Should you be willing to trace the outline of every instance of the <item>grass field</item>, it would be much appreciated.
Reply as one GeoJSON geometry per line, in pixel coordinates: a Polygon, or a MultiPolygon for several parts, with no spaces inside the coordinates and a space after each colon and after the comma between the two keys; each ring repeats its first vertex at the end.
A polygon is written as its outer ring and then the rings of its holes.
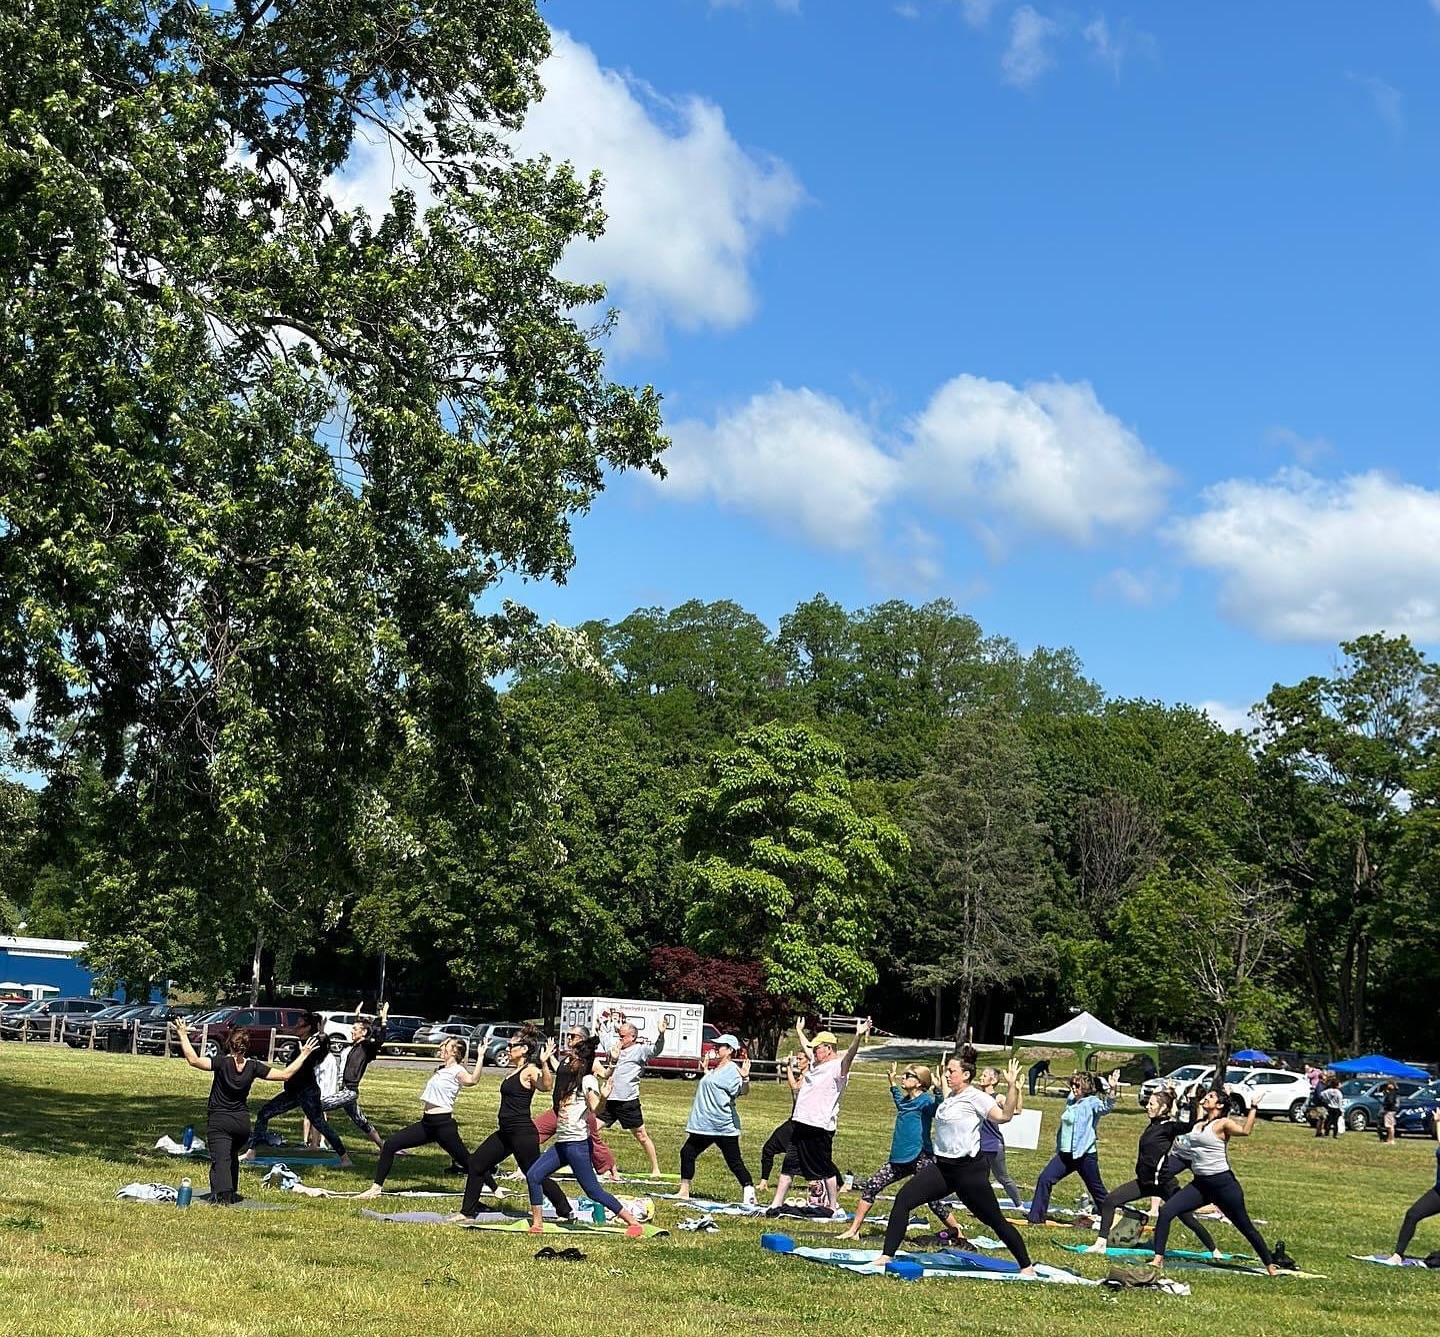
{"type": "MultiPolygon", "coordinates": [[[[1233,1157],[1253,1213],[1319,1281],[1176,1273],[1193,1287],[1190,1298],[1058,1287],[864,1278],[771,1255],[758,1248],[761,1223],[722,1217],[720,1234],[686,1234],[640,1243],[604,1236],[578,1240],[589,1260],[575,1264],[534,1261],[532,1239],[447,1228],[399,1226],[362,1220],[357,1204],[263,1192],[256,1171],[243,1171],[242,1192],[285,1203],[288,1212],[250,1212],[118,1203],[113,1193],[131,1179],[178,1182],[182,1164],[147,1150],[161,1133],[203,1126],[208,1077],[175,1060],[103,1056],[8,1043],[0,1048],[0,1333],[5,1337],[117,1337],[177,1333],[205,1337],[260,1333],[567,1333],[573,1331],[682,1337],[719,1332],[792,1333],[799,1327],[851,1337],[885,1331],[933,1331],[960,1322],[1008,1335],[1046,1333],[1086,1320],[1247,1334],[1393,1333],[1422,1325],[1425,1302],[1440,1294],[1440,1274],[1362,1266],[1345,1255],[1389,1249],[1404,1208],[1434,1182],[1434,1143],[1412,1140],[1389,1149],[1367,1134],[1320,1143],[1303,1128],[1264,1123],[1233,1157]]],[[[866,1174],[886,1155],[892,1110],[882,1075],[860,1063],[844,1104],[836,1157],[842,1168],[866,1174]]],[[[365,1080],[365,1108],[383,1133],[417,1118],[422,1073],[373,1069],[365,1080]]],[[[642,1089],[648,1121],[666,1169],[674,1169],[693,1087],[652,1079],[642,1089]]],[[[1142,1116],[1129,1098],[1102,1126],[1101,1165],[1112,1183],[1129,1178],[1142,1116]]],[[[757,1175],[759,1143],[789,1109],[788,1092],[765,1081],[742,1102],[747,1158],[757,1175]]],[[[1081,1232],[1026,1229],[1035,1258],[1103,1276],[1106,1261],[1064,1253],[1059,1246],[1081,1232]]],[[[493,1126],[496,1078],[462,1096],[456,1114],[471,1145],[493,1126]]],[[[390,1187],[455,1187],[437,1151],[398,1161],[390,1187]]],[[[309,1172],[306,1182],[346,1189],[367,1184],[375,1152],[361,1140],[357,1170],[309,1172]]],[[[734,1188],[717,1150],[702,1158],[695,1191],[730,1198],[734,1188]]],[[[1010,1167],[1028,1190],[1041,1164],[1041,1153],[1013,1152],[1010,1167]]],[[[639,1148],[614,1129],[609,1138],[623,1169],[641,1167],[639,1148]]],[[[1412,1253],[1440,1247],[1439,1218],[1422,1225],[1412,1253]]],[[[433,1207],[434,1203],[389,1198],[382,1210],[433,1207]]],[[[274,1126],[290,1140],[298,1137],[298,1120],[288,1116],[274,1126]]],[[[1066,1180],[1055,1203],[1071,1204],[1080,1186],[1066,1180]]],[[[672,1226],[684,1212],[661,1203],[660,1223],[672,1226]]],[[[1221,1246],[1241,1248],[1237,1233],[1220,1226],[1221,1246]]],[[[1055,1101],[1046,1101],[1044,1139],[1053,1133],[1055,1101]]],[[[1194,1245],[1178,1226],[1176,1246],[1194,1245]]]]}

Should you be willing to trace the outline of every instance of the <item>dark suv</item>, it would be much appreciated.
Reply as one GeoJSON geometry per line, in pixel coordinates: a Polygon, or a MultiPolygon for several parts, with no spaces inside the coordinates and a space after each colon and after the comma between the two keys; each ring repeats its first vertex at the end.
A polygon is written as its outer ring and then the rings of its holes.
{"type": "Polygon", "coordinates": [[[0,1024],[0,1036],[6,1039],[39,1040],[60,1039],[64,1022],[72,1022],[101,1010],[112,1004],[114,1000],[86,998],[54,998],[32,1002],[19,1009],[6,1013],[0,1024]]]}
{"type": "Polygon", "coordinates": [[[298,1007],[236,1007],[223,1008],[192,1024],[189,1034],[192,1045],[205,1056],[213,1058],[222,1052],[232,1030],[243,1027],[249,1031],[249,1054],[261,1060],[287,1064],[298,1054],[301,1042],[293,1028],[306,1014],[306,1009],[298,1007]]]}

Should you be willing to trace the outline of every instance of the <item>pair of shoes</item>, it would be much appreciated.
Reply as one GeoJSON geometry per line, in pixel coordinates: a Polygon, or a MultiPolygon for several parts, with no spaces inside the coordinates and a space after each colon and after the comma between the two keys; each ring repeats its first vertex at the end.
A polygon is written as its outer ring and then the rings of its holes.
{"type": "Polygon", "coordinates": [[[572,1246],[561,1250],[557,1250],[551,1246],[544,1246],[533,1255],[536,1260],[583,1261],[587,1256],[580,1250],[572,1246]]]}
{"type": "Polygon", "coordinates": [[[689,1232],[714,1232],[720,1230],[717,1224],[709,1214],[699,1217],[691,1217],[679,1223],[678,1229],[689,1232]]]}

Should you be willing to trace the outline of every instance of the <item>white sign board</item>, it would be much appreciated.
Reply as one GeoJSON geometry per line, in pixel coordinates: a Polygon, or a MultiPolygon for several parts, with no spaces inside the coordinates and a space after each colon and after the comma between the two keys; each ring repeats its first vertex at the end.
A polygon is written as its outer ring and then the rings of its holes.
{"type": "Polygon", "coordinates": [[[1041,1111],[1026,1109],[1015,1114],[1009,1122],[999,1125],[1003,1140],[1007,1148],[1034,1150],[1038,1149],[1041,1124],[1041,1111]]]}

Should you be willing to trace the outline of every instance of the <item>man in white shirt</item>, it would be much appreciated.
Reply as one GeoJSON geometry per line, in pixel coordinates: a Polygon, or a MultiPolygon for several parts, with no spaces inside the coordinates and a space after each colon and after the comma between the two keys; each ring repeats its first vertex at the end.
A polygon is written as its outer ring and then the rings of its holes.
{"type": "Polygon", "coordinates": [[[619,1025],[617,1043],[609,1052],[611,1090],[597,1118],[604,1126],[609,1127],[616,1123],[631,1132],[649,1158],[651,1175],[659,1176],[660,1168],[656,1149],[646,1130],[639,1095],[639,1079],[649,1059],[663,1051],[666,1029],[664,1016],[658,1020],[656,1040],[651,1044],[640,1044],[638,1028],[628,1020],[619,1025]]]}
{"type": "Polygon", "coordinates": [[[791,1144],[782,1165],[771,1210],[781,1207],[796,1175],[825,1185],[827,1201],[832,1213],[838,1211],[839,1172],[833,1160],[833,1141],[838,1122],[839,1103],[861,1041],[871,1028],[870,1019],[859,1021],[853,1041],[843,1055],[838,1052],[838,1041],[832,1032],[823,1031],[808,1041],[799,1020],[795,1028],[803,1048],[814,1053],[811,1066],[803,1076],[791,1081],[796,1093],[791,1144]]]}

